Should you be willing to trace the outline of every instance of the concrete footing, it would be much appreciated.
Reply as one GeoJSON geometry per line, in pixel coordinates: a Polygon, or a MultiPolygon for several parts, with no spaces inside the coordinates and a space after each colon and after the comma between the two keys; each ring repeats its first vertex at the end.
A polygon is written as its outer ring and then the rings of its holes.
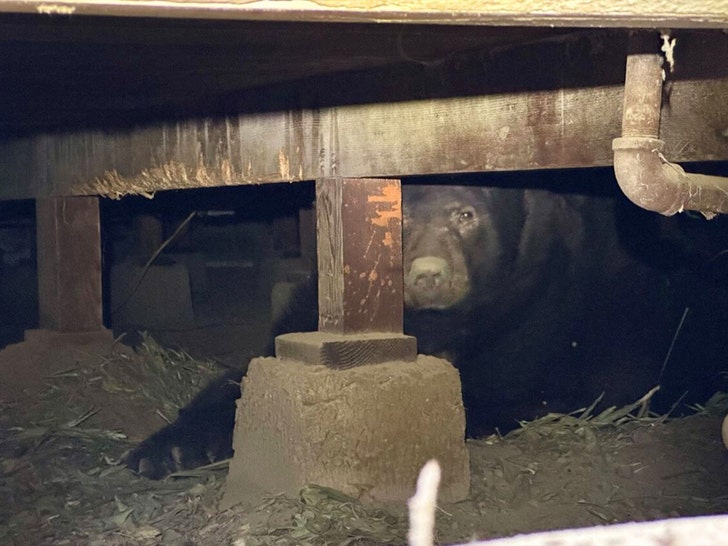
{"type": "Polygon", "coordinates": [[[305,364],[296,360],[280,358],[254,358],[243,382],[244,395],[238,403],[234,443],[235,455],[231,463],[222,506],[227,507],[262,493],[283,493],[296,495],[302,486],[313,483],[334,488],[356,497],[385,502],[402,502],[412,495],[419,470],[428,459],[437,458],[443,471],[439,498],[444,501],[457,501],[466,497],[469,490],[469,455],[464,442],[465,419],[458,372],[449,362],[432,357],[420,356],[414,361],[396,361],[336,370],[319,364],[305,364]]]}

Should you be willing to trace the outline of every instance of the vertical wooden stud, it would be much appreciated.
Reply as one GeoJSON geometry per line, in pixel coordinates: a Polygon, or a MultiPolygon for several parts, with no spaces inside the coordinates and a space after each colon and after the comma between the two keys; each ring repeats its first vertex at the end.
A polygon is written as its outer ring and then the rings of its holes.
{"type": "Polygon", "coordinates": [[[55,197],[36,200],[38,273],[39,283],[39,320],[41,328],[65,332],[97,331],[102,329],[102,280],[99,207],[97,197],[55,197]]]}
{"type": "Polygon", "coordinates": [[[319,332],[343,334],[376,332],[401,333],[403,318],[403,291],[401,235],[401,188],[399,180],[325,178],[316,182],[319,289],[319,332]]]}

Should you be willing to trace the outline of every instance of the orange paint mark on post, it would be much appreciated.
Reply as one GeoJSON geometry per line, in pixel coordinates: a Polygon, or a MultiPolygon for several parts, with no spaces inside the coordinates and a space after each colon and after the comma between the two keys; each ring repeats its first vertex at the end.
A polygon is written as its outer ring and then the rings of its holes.
{"type": "Polygon", "coordinates": [[[382,205],[375,207],[376,215],[371,221],[374,225],[386,228],[391,220],[398,221],[401,216],[401,196],[399,184],[391,183],[382,187],[380,195],[371,195],[367,198],[369,203],[376,203],[382,205]]]}

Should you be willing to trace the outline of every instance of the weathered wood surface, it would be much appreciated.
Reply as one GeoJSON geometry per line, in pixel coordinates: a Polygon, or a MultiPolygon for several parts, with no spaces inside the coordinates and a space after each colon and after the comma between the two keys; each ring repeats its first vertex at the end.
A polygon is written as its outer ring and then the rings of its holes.
{"type": "MultiPolygon", "coordinates": [[[[444,99],[246,115],[222,120],[203,120],[165,124],[124,133],[91,132],[21,139],[5,144],[0,153],[0,195],[4,198],[75,194],[96,194],[113,197],[169,189],[304,180],[325,176],[396,176],[439,173],[603,166],[612,164],[611,140],[620,134],[622,90],[618,85],[594,89],[569,89],[528,94],[444,99]]],[[[728,80],[676,83],[672,87],[671,108],[662,115],[661,133],[669,148],[665,155],[675,162],[728,159],[728,138],[723,134],[728,126],[728,80]]]]}
{"type": "Polygon", "coordinates": [[[332,25],[305,23],[243,21],[218,21],[73,17],[67,18],[33,17],[0,13],[0,73],[4,73],[0,94],[0,134],[26,134],[51,129],[69,130],[77,126],[102,126],[119,111],[117,118],[132,122],[157,118],[174,109],[195,113],[214,107],[218,97],[231,92],[330,73],[367,69],[399,63],[435,63],[465,49],[500,47],[568,34],[568,29],[533,28],[529,29],[416,25],[411,26],[364,24],[332,25]]]}
{"type": "Polygon", "coordinates": [[[69,197],[40,199],[36,202],[38,274],[39,280],[39,322],[41,328],[64,332],[80,332],[97,331],[103,329],[100,225],[98,199],[94,197],[69,197]]]}
{"type": "Polygon", "coordinates": [[[275,353],[277,358],[287,358],[310,364],[323,365],[333,369],[347,369],[358,366],[385,362],[414,361],[417,357],[417,342],[416,338],[402,334],[385,333],[353,334],[345,335],[329,334],[322,332],[305,332],[279,335],[275,340],[275,353]]]}
{"type": "MultiPolygon", "coordinates": [[[[612,164],[611,140],[621,133],[622,91],[626,51],[626,34],[609,33],[561,42],[540,43],[499,54],[475,51],[429,66],[406,64],[384,69],[316,78],[293,86],[281,85],[234,96],[224,107],[227,115],[196,115],[188,118],[123,125],[120,121],[100,129],[69,128],[67,132],[4,141],[0,147],[0,198],[79,194],[96,194],[118,197],[128,193],[150,193],[162,189],[304,180],[330,176],[365,177],[482,171],[602,166],[612,164]]],[[[728,160],[728,63],[728,35],[718,32],[677,34],[676,67],[666,91],[660,134],[667,144],[665,155],[674,162],[728,160]]]]}
{"type": "Polygon", "coordinates": [[[704,0],[689,2],[682,0],[657,0],[636,3],[632,0],[493,0],[486,2],[471,0],[425,0],[417,2],[382,2],[378,0],[243,0],[234,1],[214,0],[52,0],[6,0],[0,4],[0,11],[31,12],[52,15],[117,15],[126,16],[280,20],[296,20],[338,22],[373,21],[378,22],[499,25],[564,26],[671,27],[675,28],[708,27],[719,28],[728,26],[728,6],[724,0],[704,0]]]}
{"type": "Polygon", "coordinates": [[[403,333],[403,293],[401,227],[401,183],[396,180],[328,178],[316,181],[316,207],[317,219],[319,331],[332,334],[387,333],[403,333]]]}

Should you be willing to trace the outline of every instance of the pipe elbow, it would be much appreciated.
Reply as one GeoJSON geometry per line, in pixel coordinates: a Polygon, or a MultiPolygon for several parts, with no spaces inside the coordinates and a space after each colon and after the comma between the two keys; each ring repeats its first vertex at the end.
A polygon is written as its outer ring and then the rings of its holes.
{"type": "Polygon", "coordinates": [[[615,176],[624,194],[634,203],[643,208],[668,216],[687,210],[700,211],[705,217],[712,218],[715,214],[728,212],[728,178],[687,173],[678,165],[667,161],[661,153],[664,142],[656,138],[633,136],[616,138],[613,142],[615,176]]]}
{"type": "Polygon", "coordinates": [[[622,191],[633,203],[645,209],[669,216],[681,211],[678,201],[676,185],[666,179],[666,174],[662,168],[663,163],[659,156],[664,143],[661,140],[647,137],[620,137],[613,140],[614,162],[615,176],[622,191]]]}

